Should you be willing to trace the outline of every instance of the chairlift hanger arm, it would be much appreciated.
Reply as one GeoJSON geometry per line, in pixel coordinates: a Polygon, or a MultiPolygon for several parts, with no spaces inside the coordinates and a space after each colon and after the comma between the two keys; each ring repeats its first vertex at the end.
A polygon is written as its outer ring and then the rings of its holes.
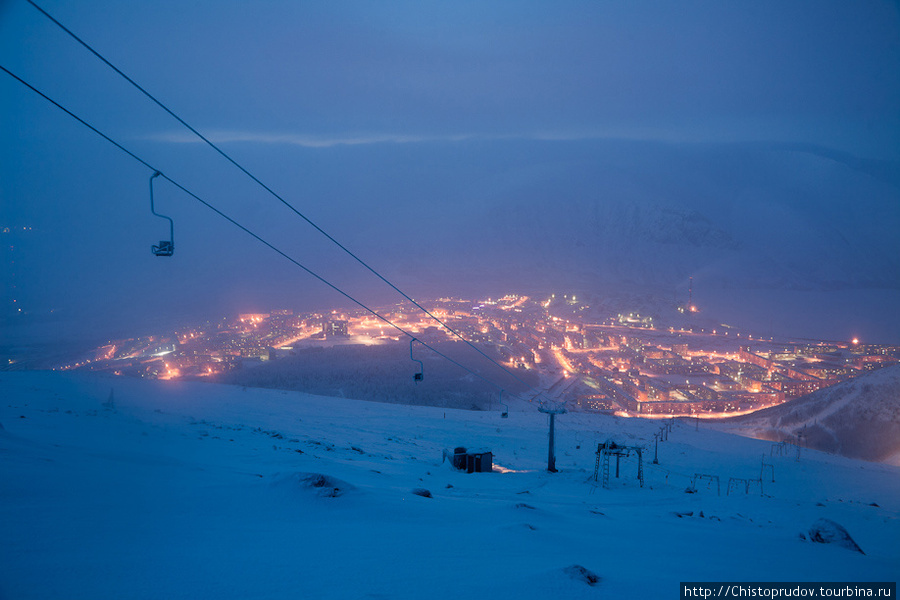
{"type": "Polygon", "coordinates": [[[172,256],[174,252],[174,224],[173,219],[165,215],[156,212],[155,207],[153,191],[153,180],[162,174],[157,170],[151,176],[149,182],[150,191],[151,211],[155,216],[165,219],[169,221],[170,234],[169,239],[160,241],[159,245],[153,245],[151,249],[154,255],[159,256],[172,256]]]}
{"type": "Polygon", "coordinates": [[[414,382],[418,383],[424,379],[424,365],[422,361],[414,358],[413,355],[413,343],[419,340],[413,336],[410,340],[410,359],[415,362],[419,363],[419,371],[414,374],[414,382]]]}

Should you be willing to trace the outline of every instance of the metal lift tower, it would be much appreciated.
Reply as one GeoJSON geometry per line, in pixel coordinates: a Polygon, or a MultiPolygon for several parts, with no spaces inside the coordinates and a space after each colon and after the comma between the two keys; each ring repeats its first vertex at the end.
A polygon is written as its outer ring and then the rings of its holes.
{"type": "Polygon", "coordinates": [[[545,405],[541,405],[538,410],[544,413],[549,414],[550,418],[549,427],[549,439],[548,462],[548,471],[553,473],[557,472],[555,465],[554,437],[555,429],[555,416],[558,414],[565,414],[567,411],[563,406],[549,407],[545,405]]]}

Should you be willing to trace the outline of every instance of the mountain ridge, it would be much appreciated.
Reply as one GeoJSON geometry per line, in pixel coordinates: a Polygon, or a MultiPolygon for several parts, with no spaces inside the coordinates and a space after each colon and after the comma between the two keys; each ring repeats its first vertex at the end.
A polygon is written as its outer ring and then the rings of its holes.
{"type": "Polygon", "coordinates": [[[849,457],[900,465],[900,365],[893,365],[816,392],[752,414],[728,419],[723,425],[724,430],[742,432],[751,436],[776,441],[789,439],[804,446],[849,457]]]}

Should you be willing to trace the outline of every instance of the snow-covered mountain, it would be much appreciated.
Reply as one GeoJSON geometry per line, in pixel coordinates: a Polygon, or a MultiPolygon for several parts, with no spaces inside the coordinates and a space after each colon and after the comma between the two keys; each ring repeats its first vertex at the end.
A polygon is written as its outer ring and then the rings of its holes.
{"type": "Polygon", "coordinates": [[[893,365],[771,408],[728,420],[726,428],[733,431],[741,431],[762,439],[776,440],[791,439],[811,448],[851,457],[900,465],[900,365],[893,365]]]}
{"type": "Polygon", "coordinates": [[[496,148],[496,154],[483,156],[483,165],[464,174],[426,206],[406,205],[396,213],[411,220],[403,239],[386,247],[379,238],[370,241],[372,252],[389,257],[386,263],[407,287],[448,294],[563,291],[602,296],[640,292],[686,303],[691,276],[698,303],[718,320],[767,334],[833,339],[861,338],[886,344],[900,340],[900,324],[895,308],[900,298],[900,164],[870,163],[819,148],[770,145],[672,145],[596,141],[496,148]]]}
{"type": "Polygon", "coordinates": [[[415,212],[417,222],[445,224],[442,228],[423,227],[424,236],[416,240],[417,253],[439,260],[461,260],[472,268],[521,265],[535,277],[563,279],[581,274],[605,284],[630,283],[667,289],[684,284],[690,275],[708,288],[759,288],[828,290],[865,287],[900,288],[900,208],[900,164],[876,166],[820,148],[767,145],[672,146],[608,141],[575,143],[498,150],[499,156],[484,157],[491,170],[463,186],[457,184],[445,201],[415,212]]]}
{"type": "Polygon", "coordinates": [[[809,451],[800,458],[769,456],[770,443],[722,433],[692,422],[675,422],[653,465],[653,436],[662,422],[573,413],[556,417],[557,473],[546,472],[548,419],[529,405],[514,407],[506,420],[497,413],[385,404],[209,384],[118,379],[86,374],[0,373],[0,523],[0,597],[9,598],[516,598],[675,597],[681,581],[896,581],[900,566],[900,469],[809,451]],[[593,481],[596,444],[609,440],[643,448],[645,483],[640,487],[634,453],[622,461],[619,479],[613,459],[608,489],[593,481]],[[458,446],[493,451],[494,472],[465,474],[442,462],[442,450],[458,446]],[[840,531],[833,522],[847,530],[854,543],[831,543],[840,531]],[[754,480],[748,494],[744,483],[730,478],[754,480]]]}

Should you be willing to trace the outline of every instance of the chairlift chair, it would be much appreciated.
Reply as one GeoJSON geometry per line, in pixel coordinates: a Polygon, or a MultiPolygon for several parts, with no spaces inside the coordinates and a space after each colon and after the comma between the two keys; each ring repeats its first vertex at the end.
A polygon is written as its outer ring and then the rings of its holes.
{"type": "Polygon", "coordinates": [[[500,400],[499,402],[502,407],[504,407],[501,413],[501,418],[508,418],[509,409],[508,405],[502,402],[502,395],[503,391],[501,388],[500,393],[500,400]]]}
{"type": "Polygon", "coordinates": [[[414,373],[413,379],[416,384],[424,380],[424,367],[423,362],[413,357],[413,343],[418,340],[415,338],[410,339],[410,356],[411,360],[419,364],[419,368],[418,372],[414,373]]]}
{"type": "Polygon", "coordinates": [[[150,191],[151,211],[154,215],[169,221],[170,231],[169,240],[161,240],[158,245],[152,245],[151,250],[155,256],[171,257],[174,252],[174,225],[173,221],[170,217],[160,214],[155,211],[153,192],[153,179],[162,174],[157,170],[150,178],[150,191]]]}
{"type": "Polygon", "coordinates": [[[151,249],[154,255],[159,256],[172,256],[174,252],[174,245],[172,241],[162,240],[164,241],[160,241],[159,245],[152,245],[151,249]]]}

